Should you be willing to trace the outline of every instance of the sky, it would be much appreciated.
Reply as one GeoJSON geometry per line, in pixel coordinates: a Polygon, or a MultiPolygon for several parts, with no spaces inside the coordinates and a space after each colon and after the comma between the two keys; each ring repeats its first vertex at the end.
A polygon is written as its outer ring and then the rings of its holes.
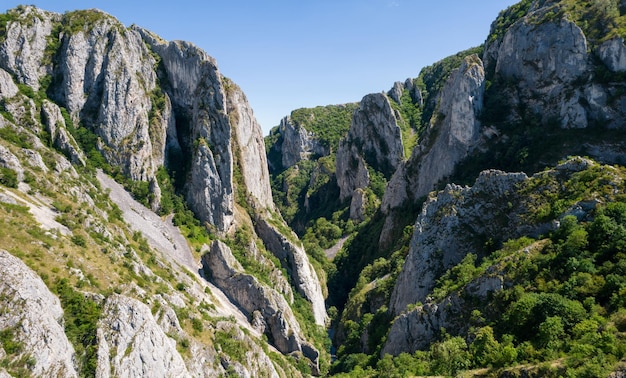
{"type": "MultiPolygon", "coordinates": [[[[162,1],[110,0],[25,0],[28,4],[59,13],[79,9],[98,8],[112,15],[127,26],[134,24],[150,30],[167,40],[185,40],[194,43],[216,59],[221,73],[239,85],[246,95],[265,134],[293,110],[304,107],[355,102],[367,94],[389,90],[394,82],[416,77],[422,68],[459,51],[482,44],[488,35],[490,25],[500,11],[517,2],[513,0],[483,0],[479,2],[463,0],[191,0],[162,1]]],[[[1,12],[23,3],[13,0],[2,0],[1,12]]]]}

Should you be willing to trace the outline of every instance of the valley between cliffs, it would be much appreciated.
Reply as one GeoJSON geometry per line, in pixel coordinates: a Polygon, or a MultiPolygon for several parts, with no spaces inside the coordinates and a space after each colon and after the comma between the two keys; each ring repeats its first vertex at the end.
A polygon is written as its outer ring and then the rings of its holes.
{"type": "Polygon", "coordinates": [[[499,13],[482,45],[465,50],[415,72],[418,76],[393,83],[388,91],[364,95],[361,102],[292,110],[265,138],[242,89],[220,72],[214,58],[188,41],[167,41],[138,25],[127,27],[100,10],[78,10],[60,14],[22,5],[0,16],[0,377],[296,377],[319,376],[358,377],[462,376],[525,377],[622,377],[626,372],[626,93],[626,2],[619,0],[523,0],[499,13]]]}

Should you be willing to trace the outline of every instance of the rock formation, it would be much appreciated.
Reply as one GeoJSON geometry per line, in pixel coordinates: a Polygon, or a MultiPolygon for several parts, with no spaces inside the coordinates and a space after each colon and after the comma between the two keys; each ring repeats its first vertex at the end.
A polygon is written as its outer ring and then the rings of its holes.
{"type": "MultiPolygon", "coordinates": [[[[0,166],[15,171],[19,181],[27,180],[38,189],[47,176],[35,177],[31,171],[67,173],[54,184],[81,177],[58,152],[62,153],[74,164],[92,168],[94,164],[109,165],[133,181],[142,181],[149,190],[148,200],[152,211],[158,211],[163,193],[156,172],[163,166],[172,177],[176,188],[199,221],[221,237],[229,238],[242,225],[250,224],[251,218],[266,219],[275,211],[269,180],[269,172],[261,130],[242,90],[220,73],[214,59],[193,44],[179,41],[168,42],[139,27],[126,28],[111,16],[96,10],[68,12],[62,15],[43,11],[29,5],[10,10],[5,33],[0,38],[0,98],[2,102],[0,125],[21,138],[6,143],[21,143],[22,150],[0,144],[0,166]]],[[[247,335],[233,327],[234,319],[218,330],[229,328],[258,357],[255,363],[234,360],[225,352],[220,354],[221,364],[208,369],[200,363],[192,364],[188,360],[212,361],[218,353],[212,348],[198,347],[182,329],[164,330],[144,302],[155,300],[135,286],[136,296],[119,295],[106,298],[104,315],[100,323],[100,358],[108,365],[99,367],[99,376],[128,375],[146,375],[166,371],[172,376],[199,375],[202,370],[220,374],[232,368],[243,376],[271,375],[298,375],[287,367],[275,368],[274,364],[252,339],[260,335],[247,335]],[[198,350],[189,357],[178,352],[172,331],[198,350]],[[151,353],[145,345],[158,345],[151,353]]],[[[313,305],[316,322],[324,326],[327,317],[320,283],[303,248],[286,248],[272,252],[284,255],[290,277],[285,277],[272,262],[267,262],[271,279],[290,302],[274,291],[282,299],[280,313],[289,313],[293,295],[289,282],[313,305]]],[[[65,226],[65,234],[88,249],[92,237],[100,237],[93,243],[118,243],[102,249],[116,262],[125,239],[125,231],[117,226],[108,229],[104,219],[124,216],[119,208],[99,209],[107,199],[94,200],[96,194],[71,187],[69,195],[85,200],[92,212],[76,221],[68,215],[61,221],[91,232],[90,237],[78,236],[65,226]]],[[[288,322],[274,319],[272,336],[286,353],[301,352],[318,365],[319,354],[301,334],[299,325],[292,313],[288,322]],[[288,339],[294,329],[298,334],[297,343],[288,339]]],[[[131,260],[124,263],[136,276],[158,281],[151,268],[139,261],[136,252],[129,249],[124,254],[131,260]]],[[[62,210],[64,199],[60,201],[45,198],[34,201],[30,209],[58,215],[46,206],[55,201],[62,210]]],[[[135,239],[144,234],[167,239],[164,229],[135,227],[135,239]]],[[[200,285],[180,282],[180,286],[194,292],[192,298],[206,298],[210,285],[203,291],[200,285]]],[[[189,306],[181,297],[169,295],[161,306],[189,306]]],[[[284,237],[278,229],[272,229],[265,244],[273,245],[284,237]]],[[[177,274],[189,267],[198,279],[196,264],[186,262],[174,269],[177,274]]],[[[176,242],[169,238],[163,254],[175,254],[176,242]]],[[[244,327],[250,327],[248,321],[239,314],[235,321],[244,327]]],[[[139,214],[134,219],[140,223],[152,218],[139,214]]],[[[157,248],[150,237],[144,249],[157,248]]],[[[29,191],[29,185],[20,182],[20,190],[29,191]]],[[[179,260],[165,258],[169,265],[179,260]]],[[[162,264],[159,257],[150,263],[162,264]]]]}
{"type": "Polygon", "coordinates": [[[34,376],[53,376],[78,377],[73,361],[75,355],[74,348],[65,335],[63,327],[63,310],[57,297],[52,294],[38,275],[29,268],[19,259],[5,251],[0,249],[0,273],[3,278],[0,284],[0,331],[12,334],[12,341],[23,345],[15,351],[5,351],[5,353],[17,353],[7,357],[10,365],[24,356],[33,360],[29,370],[34,376]]]}
{"type": "Polygon", "coordinates": [[[404,159],[404,150],[402,142],[401,130],[398,126],[396,117],[387,97],[383,94],[373,94],[363,97],[359,108],[354,114],[348,135],[341,141],[337,154],[337,167],[336,172],[338,185],[340,189],[340,201],[351,197],[354,190],[358,188],[365,188],[369,183],[369,174],[367,170],[367,165],[383,173],[386,177],[390,177],[404,159]]]}
{"type": "Polygon", "coordinates": [[[98,377],[109,377],[121,374],[132,376],[155,376],[164,374],[169,377],[185,376],[190,375],[181,356],[176,349],[176,341],[168,337],[157,323],[148,306],[136,300],[118,295],[113,295],[106,300],[103,317],[99,322],[98,335],[98,377]]]}
{"type": "Polygon", "coordinates": [[[484,171],[470,189],[451,184],[447,185],[445,190],[427,199],[415,224],[415,230],[404,266],[398,278],[391,299],[390,308],[393,314],[400,314],[408,304],[423,302],[434,286],[437,278],[449,268],[457,264],[469,253],[475,253],[477,246],[475,238],[479,235],[490,235],[499,234],[505,240],[522,232],[515,220],[519,211],[514,196],[516,185],[528,178],[524,173],[505,173],[497,171],[484,171]],[[489,201],[480,200],[488,197],[489,201]]]}
{"type": "Polygon", "coordinates": [[[229,247],[222,242],[216,241],[212,244],[209,252],[203,256],[203,266],[211,280],[219,287],[239,306],[245,310],[260,332],[267,334],[271,342],[279,350],[284,353],[300,352],[312,362],[315,371],[319,372],[318,362],[319,352],[311,345],[306,342],[303,336],[298,323],[289,305],[279,293],[261,283],[253,276],[245,273],[242,267],[233,255],[229,247]],[[261,319],[252,319],[257,317],[261,319]]]}
{"type": "Polygon", "coordinates": [[[314,269],[308,259],[305,251],[297,240],[296,235],[292,233],[286,236],[284,235],[273,225],[267,219],[259,218],[256,223],[256,230],[259,236],[264,242],[267,249],[277,257],[292,279],[292,283],[300,294],[312,304],[312,309],[316,324],[322,326],[326,325],[327,315],[323,296],[317,275],[314,269]]]}
{"type": "Polygon", "coordinates": [[[276,132],[280,133],[280,141],[276,145],[277,152],[281,154],[282,169],[286,169],[296,164],[303,159],[307,159],[314,155],[324,156],[330,153],[323,146],[311,131],[307,130],[300,125],[294,123],[289,115],[282,119],[276,132]]]}
{"type": "Polygon", "coordinates": [[[482,108],[485,76],[482,62],[475,54],[465,58],[461,66],[451,74],[441,93],[439,101],[439,113],[434,115],[426,135],[422,141],[414,150],[412,155],[406,163],[398,168],[390,181],[383,200],[382,207],[383,211],[387,211],[401,205],[407,200],[414,201],[424,196],[434,189],[436,183],[453,172],[455,165],[469,154],[476,146],[480,138],[480,124],[478,117],[482,108]]]}

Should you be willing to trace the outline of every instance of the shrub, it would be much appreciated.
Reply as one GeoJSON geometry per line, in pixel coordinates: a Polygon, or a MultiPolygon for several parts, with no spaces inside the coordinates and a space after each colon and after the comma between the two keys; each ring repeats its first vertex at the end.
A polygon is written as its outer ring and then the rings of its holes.
{"type": "Polygon", "coordinates": [[[8,168],[0,167],[0,184],[4,185],[11,188],[17,188],[18,184],[17,173],[13,170],[8,168]]]}

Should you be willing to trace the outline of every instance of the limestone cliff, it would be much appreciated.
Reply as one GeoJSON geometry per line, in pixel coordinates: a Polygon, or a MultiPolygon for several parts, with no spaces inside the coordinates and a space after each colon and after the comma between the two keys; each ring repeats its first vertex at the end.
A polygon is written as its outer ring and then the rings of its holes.
{"type": "Polygon", "coordinates": [[[0,272],[3,278],[0,287],[0,330],[12,336],[12,349],[5,343],[3,352],[7,357],[9,370],[12,366],[19,367],[19,360],[25,357],[34,360],[28,363],[30,372],[37,376],[55,376],[78,377],[73,361],[74,357],[74,348],[65,335],[63,327],[63,310],[60,305],[58,298],[52,294],[38,275],[26,266],[23,262],[6,251],[0,249],[0,272]]]}
{"type": "Polygon", "coordinates": [[[347,135],[340,143],[337,153],[337,180],[340,190],[340,200],[351,198],[354,191],[359,188],[363,189],[369,185],[369,174],[367,168],[369,166],[383,173],[386,177],[390,177],[404,159],[404,151],[401,132],[396,117],[388,99],[384,94],[372,94],[364,97],[361,101],[359,109],[355,111],[350,128],[347,135]]]}
{"type": "Polygon", "coordinates": [[[482,109],[485,77],[482,61],[475,54],[465,58],[460,67],[451,74],[440,94],[438,112],[431,121],[426,135],[414,150],[408,161],[397,169],[390,181],[383,200],[382,207],[383,211],[388,211],[403,204],[407,200],[414,201],[424,196],[433,190],[438,181],[452,173],[456,164],[470,153],[476,146],[480,138],[480,127],[479,116],[482,109]]]}
{"type": "Polygon", "coordinates": [[[282,118],[278,129],[274,132],[280,134],[280,141],[272,146],[281,157],[281,167],[272,167],[275,169],[286,169],[294,165],[304,159],[308,159],[314,155],[323,156],[329,153],[323,146],[313,132],[308,130],[302,126],[293,122],[290,116],[282,118]]]}
{"type": "Polygon", "coordinates": [[[527,179],[524,173],[511,174],[495,171],[487,171],[482,173],[474,185],[470,188],[449,184],[444,191],[435,194],[426,201],[415,223],[415,228],[408,255],[391,297],[390,310],[397,315],[404,311],[407,305],[419,302],[426,302],[426,298],[433,288],[438,277],[451,267],[459,263],[464,256],[481,248],[479,235],[497,235],[504,240],[514,237],[521,232],[518,217],[518,204],[513,196],[517,184],[527,179]],[[484,197],[490,199],[483,202],[484,197]]]}
{"type": "MultiPolygon", "coordinates": [[[[173,376],[207,376],[234,371],[243,376],[297,376],[290,365],[279,367],[257,345],[261,333],[246,334],[238,327],[250,328],[250,319],[240,313],[216,287],[200,279],[197,263],[183,236],[171,233],[171,213],[168,227],[154,212],[162,211],[162,195],[183,197],[184,205],[193,211],[200,227],[207,226],[206,237],[230,238],[242,227],[272,217],[276,210],[271,193],[268,167],[261,130],[241,89],[220,73],[214,59],[190,42],[168,42],[137,26],[127,28],[110,15],[96,10],[68,12],[62,15],[23,5],[8,12],[1,22],[7,31],[0,36],[0,125],[6,138],[0,139],[0,183],[34,196],[39,187],[55,188],[27,201],[42,224],[59,228],[61,238],[72,238],[70,244],[85,247],[99,245],[111,258],[108,263],[115,267],[129,231],[124,221],[133,224],[133,242],[147,238],[141,249],[142,258],[155,249],[164,254],[143,262],[130,244],[125,254],[132,281],[142,282],[128,290],[115,289],[119,295],[97,296],[98,288],[88,288],[86,295],[101,307],[98,334],[98,376],[169,374],[173,376]],[[103,174],[93,172],[94,166],[102,168],[118,179],[122,177],[128,187],[142,187],[150,208],[132,205],[103,174]],[[229,344],[209,346],[200,343],[202,330],[210,327],[216,334],[227,333],[233,336],[229,344]],[[57,215],[50,207],[53,202],[62,209],[73,208],[68,195],[90,211],[88,216],[57,215]],[[180,278],[177,288],[190,296],[167,294],[173,286],[164,282],[187,270],[190,278],[180,278]],[[206,318],[211,305],[220,316],[236,315],[232,320],[217,323],[206,318]],[[95,201],[95,194],[105,182],[118,204],[107,205],[109,191],[95,201]],[[195,307],[193,300],[206,307],[191,318],[179,315],[182,309],[195,307]],[[151,282],[162,284],[159,295],[144,290],[151,282]],[[244,344],[250,353],[241,358],[233,352],[244,344]],[[171,274],[157,273],[165,264],[175,264],[171,274]],[[183,324],[194,319],[194,335],[183,324]],[[169,325],[160,323],[165,313],[172,321],[169,325]],[[72,180],[83,181],[85,186],[79,188],[72,180]],[[111,216],[99,206],[110,206],[111,216]],[[92,185],[92,175],[102,180],[92,185]],[[84,168],[74,170],[68,162],[84,168]],[[58,172],[58,180],[47,177],[58,172]],[[147,345],[159,346],[150,352],[147,345]]],[[[264,264],[275,288],[288,299],[280,311],[290,313],[294,295],[289,283],[313,306],[316,324],[324,326],[327,316],[320,282],[302,247],[272,251],[283,256],[289,277],[282,276],[281,268],[266,258],[264,264]]],[[[300,333],[296,349],[275,345],[285,353],[301,350],[318,366],[319,354],[300,333]]],[[[276,228],[270,234],[252,235],[254,243],[273,245],[286,233],[276,228]]],[[[301,328],[293,314],[288,322],[276,321],[271,328],[276,335],[301,328]]],[[[266,301],[272,300],[271,290],[260,293],[241,291],[236,303],[244,303],[245,294],[266,301]]],[[[93,355],[81,351],[80,362],[72,365],[72,369],[85,369],[93,355]]],[[[277,335],[271,341],[282,342],[277,335]]]]}

